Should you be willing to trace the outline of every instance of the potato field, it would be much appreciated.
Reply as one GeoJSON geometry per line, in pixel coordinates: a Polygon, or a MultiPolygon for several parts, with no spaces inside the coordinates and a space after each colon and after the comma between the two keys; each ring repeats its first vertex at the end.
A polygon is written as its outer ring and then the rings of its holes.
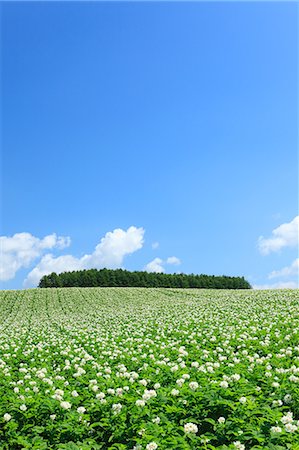
{"type": "Polygon", "coordinates": [[[299,292],[294,290],[246,291],[122,288],[61,288],[0,292],[0,450],[38,449],[84,450],[101,449],[155,450],[246,449],[299,450],[299,292]]]}

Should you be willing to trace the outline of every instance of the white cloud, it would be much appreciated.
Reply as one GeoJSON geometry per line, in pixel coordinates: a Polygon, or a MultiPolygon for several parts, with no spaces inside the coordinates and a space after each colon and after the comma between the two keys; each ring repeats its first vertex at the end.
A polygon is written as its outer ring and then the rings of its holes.
{"type": "Polygon", "coordinates": [[[25,286],[37,285],[42,276],[54,272],[59,273],[67,271],[95,268],[116,268],[122,265],[124,257],[142,248],[143,244],[144,229],[131,226],[127,230],[117,229],[111,232],[107,232],[95,249],[93,253],[87,254],[80,258],[77,258],[71,255],[67,255],[55,257],[51,254],[46,254],[32,271],[28,275],[24,283],[25,286]]]}
{"type": "Polygon", "coordinates": [[[258,245],[259,249],[262,254],[266,255],[272,252],[276,252],[285,247],[294,247],[298,246],[299,234],[299,216],[296,216],[291,222],[282,224],[278,227],[272,231],[272,237],[268,238],[265,238],[262,236],[259,237],[258,245]]]}
{"type": "Polygon", "coordinates": [[[152,243],[152,249],[157,249],[159,246],[159,242],[156,242],[152,243]]]}
{"type": "Polygon", "coordinates": [[[116,229],[111,232],[107,232],[96,247],[94,252],[90,255],[85,255],[82,259],[83,264],[89,267],[107,267],[112,268],[121,266],[124,256],[132,253],[143,247],[143,243],[144,229],[132,226],[126,231],[120,229],[116,229]]]}
{"type": "Polygon", "coordinates": [[[165,272],[164,264],[168,264],[173,265],[177,265],[181,264],[181,263],[180,259],[174,256],[171,257],[169,257],[164,261],[160,258],[157,257],[146,265],[144,269],[145,271],[149,272],[153,272],[160,273],[165,272]]]}
{"type": "Polygon", "coordinates": [[[152,261],[148,263],[145,267],[145,271],[150,272],[161,273],[165,271],[164,267],[162,266],[163,262],[163,260],[162,259],[157,257],[152,261]]]}
{"type": "Polygon", "coordinates": [[[287,266],[279,270],[273,271],[269,274],[268,278],[270,279],[280,277],[297,276],[298,278],[299,274],[299,258],[296,258],[290,266],[287,266]]]}
{"type": "Polygon", "coordinates": [[[53,272],[60,273],[65,271],[69,271],[78,270],[85,268],[82,264],[81,260],[76,258],[71,255],[66,255],[55,257],[51,254],[45,254],[35,268],[30,271],[26,278],[24,282],[24,287],[36,286],[44,275],[49,274],[53,272]]]}
{"type": "Polygon", "coordinates": [[[174,256],[170,257],[168,257],[166,261],[167,264],[176,265],[180,265],[181,263],[180,259],[174,256]]]}
{"type": "Polygon", "coordinates": [[[253,285],[253,289],[260,290],[280,289],[299,289],[298,282],[292,281],[287,281],[285,282],[278,282],[273,284],[253,285]]]}
{"type": "Polygon", "coordinates": [[[70,238],[58,236],[55,233],[45,236],[42,240],[26,232],[18,233],[10,237],[4,236],[0,236],[0,253],[1,257],[0,272],[0,281],[6,281],[15,277],[16,273],[19,269],[28,267],[34,260],[42,255],[46,249],[52,249],[57,248],[61,249],[70,245],[70,238]]]}

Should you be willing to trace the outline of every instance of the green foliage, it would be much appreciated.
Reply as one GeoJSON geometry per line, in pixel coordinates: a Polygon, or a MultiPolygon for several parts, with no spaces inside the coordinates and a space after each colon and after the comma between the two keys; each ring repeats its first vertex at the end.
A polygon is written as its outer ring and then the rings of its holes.
{"type": "Polygon", "coordinates": [[[125,288],[75,288],[0,292],[0,450],[156,450],[188,450],[284,450],[299,450],[299,413],[298,409],[299,383],[299,310],[298,291],[240,291],[125,288]]]}
{"type": "Polygon", "coordinates": [[[64,272],[58,275],[54,272],[49,275],[43,276],[39,284],[39,288],[70,287],[144,287],[187,288],[231,289],[251,289],[250,284],[242,277],[216,276],[187,274],[176,274],[152,273],[136,271],[132,272],[126,270],[120,269],[113,270],[109,269],[103,269],[99,270],[93,269],[85,270],[69,272],[64,272]]]}

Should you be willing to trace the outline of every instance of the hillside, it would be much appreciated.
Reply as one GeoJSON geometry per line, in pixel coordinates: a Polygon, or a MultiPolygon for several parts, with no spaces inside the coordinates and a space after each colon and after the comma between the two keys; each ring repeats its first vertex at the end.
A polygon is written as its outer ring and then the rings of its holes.
{"type": "Polygon", "coordinates": [[[120,288],[65,288],[61,289],[34,289],[26,291],[0,291],[0,448],[4,450],[30,449],[35,450],[61,449],[78,450],[106,449],[179,450],[223,449],[297,448],[299,444],[298,423],[298,378],[299,304],[297,291],[207,290],[120,288]]]}

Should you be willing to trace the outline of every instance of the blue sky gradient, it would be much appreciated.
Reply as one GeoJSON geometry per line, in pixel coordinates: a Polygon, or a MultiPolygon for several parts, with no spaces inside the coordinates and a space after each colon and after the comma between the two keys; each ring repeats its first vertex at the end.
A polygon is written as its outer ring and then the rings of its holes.
{"type": "MultiPolygon", "coordinates": [[[[2,142],[2,236],[9,236],[26,231],[40,239],[52,233],[71,237],[71,247],[50,252],[56,255],[70,254],[78,257],[92,252],[103,236],[117,228],[127,230],[131,225],[145,228],[143,248],[125,257],[122,266],[130,270],[142,270],[152,259],[176,256],[182,263],[178,266],[166,266],[164,270],[214,274],[243,275],[254,285],[270,284],[268,274],[291,264],[298,254],[296,243],[263,256],[258,247],[258,236],[269,237],[274,229],[282,224],[291,222],[298,213],[298,39],[298,4],[285,2],[173,3],[7,3],[1,3],[2,37],[2,142]],[[159,242],[159,248],[152,249],[152,242],[159,242]]],[[[26,267],[21,267],[13,278],[2,282],[1,288],[21,288],[27,273],[38,264],[41,255],[26,267]]]]}

